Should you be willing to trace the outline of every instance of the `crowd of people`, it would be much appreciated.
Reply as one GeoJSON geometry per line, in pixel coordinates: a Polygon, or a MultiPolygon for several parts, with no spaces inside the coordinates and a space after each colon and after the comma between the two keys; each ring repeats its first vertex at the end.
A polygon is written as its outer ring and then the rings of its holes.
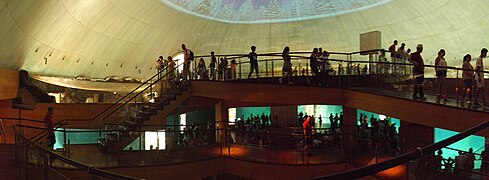
{"type": "Polygon", "coordinates": [[[338,145],[341,138],[342,127],[343,117],[343,112],[340,112],[339,117],[337,112],[335,116],[331,112],[329,118],[330,124],[330,128],[323,128],[323,122],[322,115],[319,115],[319,117],[315,118],[314,115],[307,115],[307,113],[300,112],[298,115],[298,127],[300,127],[295,130],[302,130],[302,132],[298,131],[293,133],[295,135],[302,134],[302,138],[297,138],[297,149],[304,152],[309,156],[312,155],[309,151],[312,148],[316,147],[320,149],[324,149],[332,147],[338,145]]]}
{"type": "Polygon", "coordinates": [[[481,160],[480,175],[487,176],[489,172],[489,152],[484,151],[480,154],[475,154],[472,147],[467,152],[463,151],[458,151],[458,155],[453,158],[449,156],[447,159],[443,157],[443,150],[438,150],[435,155],[431,156],[430,160],[424,162],[425,166],[433,168],[434,171],[441,171],[454,174],[462,178],[467,179],[471,179],[472,174],[474,174],[475,162],[477,160],[481,160]],[[477,155],[480,158],[476,158],[477,155]]]}
{"type": "MultiPolygon", "coordinates": [[[[178,71],[174,72],[175,62],[170,56],[165,61],[161,55],[157,61],[157,68],[160,72],[164,70],[171,72],[167,79],[175,79],[175,72],[178,77],[185,80],[191,78],[199,79],[222,80],[233,80],[237,79],[237,65],[236,59],[229,59],[226,57],[217,58],[214,52],[211,51],[210,62],[207,67],[204,58],[199,59],[198,64],[193,72],[190,71],[190,65],[195,57],[192,51],[182,44],[183,56],[183,70],[180,75],[178,71]]],[[[408,69],[403,63],[411,63],[413,66],[412,71],[414,78],[412,99],[426,100],[424,87],[425,81],[425,62],[422,56],[423,50],[423,45],[419,43],[413,53],[403,42],[397,49],[398,42],[396,39],[387,51],[380,51],[379,62],[387,62],[378,65],[380,73],[389,74],[406,74],[408,69]],[[390,53],[391,62],[386,57],[386,52],[390,53]],[[402,64],[388,64],[390,63],[401,63],[402,64]]],[[[473,105],[480,106],[479,101],[481,101],[482,105],[488,106],[484,93],[485,89],[483,69],[484,70],[483,60],[487,55],[488,50],[483,48],[480,54],[475,60],[475,66],[471,65],[472,57],[469,53],[463,57],[463,66],[462,79],[465,85],[461,92],[461,102],[473,105]]],[[[327,86],[328,82],[326,77],[331,74],[335,74],[328,59],[330,54],[321,48],[314,48],[309,58],[309,67],[300,69],[302,75],[308,74],[309,68],[312,74],[312,78],[308,80],[308,84],[315,85],[323,85],[327,86]]],[[[447,88],[447,77],[448,65],[445,57],[447,53],[445,49],[440,49],[435,60],[435,70],[438,84],[437,89],[437,99],[440,100],[448,101],[447,88]]],[[[281,55],[283,59],[282,76],[278,81],[281,83],[293,84],[292,80],[292,76],[297,76],[300,70],[296,67],[292,67],[290,49],[287,45],[283,50],[281,55]]],[[[362,66],[348,63],[346,70],[339,63],[337,74],[340,75],[346,72],[351,75],[361,75],[368,74],[368,69],[367,65],[362,66]]],[[[248,78],[252,78],[253,72],[258,79],[259,74],[257,46],[251,46],[251,50],[247,57],[250,62],[250,67],[248,78]]]]}
{"type": "Polygon", "coordinates": [[[396,124],[391,122],[391,118],[387,117],[383,120],[376,118],[372,115],[369,120],[366,114],[361,113],[359,120],[360,123],[358,135],[359,136],[358,141],[361,146],[365,147],[369,147],[372,149],[377,149],[381,148],[386,152],[394,151],[395,153],[399,152],[399,140],[398,133],[396,128],[396,124]]]}
{"type": "MultiPolygon", "coordinates": [[[[465,102],[465,98],[467,97],[467,104],[472,104],[480,107],[479,100],[481,100],[482,105],[487,106],[485,95],[484,70],[484,58],[486,58],[488,50],[486,48],[482,48],[479,55],[475,58],[475,69],[471,62],[473,59],[471,54],[467,54],[463,57],[462,74],[462,79],[465,85],[461,92],[462,92],[461,104],[465,102]]],[[[425,64],[422,56],[423,48],[423,44],[417,44],[415,52],[411,53],[409,49],[405,50],[406,46],[404,42],[396,51],[396,46],[398,45],[398,41],[396,39],[389,48],[391,62],[397,63],[401,62],[402,64],[406,60],[413,64],[414,88],[412,98],[415,99],[426,100],[424,90],[425,76],[425,64]]],[[[440,49],[435,60],[435,71],[438,84],[437,89],[437,99],[440,100],[448,101],[447,88],[447,79],[448,65],[445,57],[447,53],[445,49],[440,49]]],[[[394,65],[394,71],[398,71],[399,67],[394,65]]],[[[385,57],[385,53],[380,56],[385,57]]],[[[388,61],[384,58],[380,58],[382,59],[388,61]]]]}
{"type": "MultiPolygon", "coordinates": [[[[226,56],[217,58],[213,50],[210,54],[210,61],[207,67],[204,58],[200,58],[193,73],[190,69],[191,62],[194,61],[195,57],[193,53],[190,49],[187,49],[185,44],[182,44],[183,56],[183,69],[181,73],[177,71],[173,71],[176,62],[169,56],[165,61],[161,55],[156,62],[156,67],[160,75],[166,70],[172,73],[172,76],[166,79],[171,79],[175,78],[175,74],[180,78],[185,80],[190,78],[216,80],[233,80],[237,79],[237,62],[235,58],[228,59],[226,56]]],[[[326,51],[323,51],[322,48],[314,48],[313,52],[310,57],[309,65],[312,72],[313,77],[312,84],[320,84],[319,79],[325,79],[323,77],[334,72],[328,60],[330,54],[326,51]]],[[[297,67],[292,67],[289,47],[285,47],[281,55],[284,61],[282,72],[283,78],[280,79],[280,82],[292,84],[291,77],[299,75],[297,67]]],[[[248,79],[252,77],[253,73],[255,73],[256,78],[259,78],[258,55],[256,52],[256,46],[251,46],[251,52],[246,56],[249,60],[250,68],[248,79]]],[[[308,73],[306,68],[301,68],[301,75],[304,76],[308,73]]],[[[360,74],[360,67],[357,73],[360,74]]]]}
{"type": "Polygon", "coordinates": [[[277,120],[277,116],[272,116],[272,114],[266,114],[262,113],[261,115],[257,114],[255,115],[251,114],[245,119],[244,115],[236,119],[235,124],[235,130],[234,136],[231,137],[233,142],[241,144],[253,144],[258,145],[262,147],[270,143],[271,139],[270,134],[271,136],[271,130],[272,122],[277,120]]]}
{"type": "Polygon", "coordinates": [[[199,123],[197,124],[185,125],[185,127],[182,123],[181,127],[183,127],[182,131],[178,133],[178,137],[176,142],[179,148],[191,148],[201,146],[213,142],[212,134],[214,133],[214,128],[212,124],[213,123],[208,122],[206,123],[199,123]]]}

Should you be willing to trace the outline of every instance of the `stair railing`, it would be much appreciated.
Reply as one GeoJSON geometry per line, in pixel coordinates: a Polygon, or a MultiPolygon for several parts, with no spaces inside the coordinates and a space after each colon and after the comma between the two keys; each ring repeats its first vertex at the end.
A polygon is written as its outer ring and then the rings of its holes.
{"type": "MultiPolygon", "coordinates": [[[[161,75],[162,71],[161,71],[149,80],[153,79],[158,78],[152,82],[147,86],[143,89],[136,93],[134,89],[132,93],[133,95],[128,99],[121,104],[116,104],[118,103],[113,104],[110,108],[106,109],[107,114],[100,119],[99,122],[99,127],[101,127],[103,123],[106,123],[107,118],[111,117],[115,113],[122,108],[125,107],[125,113],[126,121],[128,117],[129,119],[129,108],[128,104],[130,104],[133,100],[134,102],[134,113],[137,113],[137,105],[138,103],[137,98],[146,91],[150,90],[149,94],[150,98],[149,100],[144,100],[140,103],[145,103],[150,102],[150,100],[154,99],[154,91],[153,86],[158,83],[162,86],[161,80],[162,80],[167,77],[172,73],[176,73],[179,67],[183,65],[183,62],[182,64],[178,64],[174,69],[169,70],[166,68],[164,68],[168,71],[163,75],[161,75]],[[157,76],[160,75],[159,77],[157,76]],[[108,109],[113,109],[111,110],[108,109]]],[[[176,75],[177,79],[179,79],[178,75],[177,77],[176,75]]],[[[117,102],[121,102],[121,99],[120,101],[117,102]]],[[[128,97],[128,95],[125,96],[128,97]]]]}
{"type": "Polygon", "coordinates": [[[124,96],[107,108],[98,114],[94,117],[91,119],[94,120],[101,116],[106,112],[110,110],[110,109],[114,107],[122,101],[133,94],[134,93],[139,89],[150,82],[154,79],[158,77],[162,72],[168,69],[168,67],[163,68],[165,69],[159,71],[154,75],[150,78],[138,86],[130,92],[124,96]]]}

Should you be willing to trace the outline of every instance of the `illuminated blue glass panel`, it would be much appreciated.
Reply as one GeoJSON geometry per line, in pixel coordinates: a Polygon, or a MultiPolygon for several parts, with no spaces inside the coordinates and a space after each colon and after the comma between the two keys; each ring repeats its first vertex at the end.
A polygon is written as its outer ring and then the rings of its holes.
{"type": "MultiPolygon", "coordinates": [[[[476,154],[480,154],[484,149],[485,145],[485,138],[481,136],[472,135],[457,142],[447,147],[451,148],[464,151],[469,151],[469,148],[473,148],[473,149],[476,154]]],[[[435,128],[434,131],[434,139],[435,143],[441,141],[445,139],[453,136],[459,133],[459,132],[452,131],[439,128],[435,128]]],[[[446,159],[450,157],[453,159],[458,155],[458,151],[450,149],[445,148],[441,150],[444,152],[442,156],[446,159]]],[[[481,162],[480,160],[476,160],[474,168],[478,169],[480,168],[481,162]]],[[[479,159],[479,156],[476,156],[476,159],[479,159]]]]}

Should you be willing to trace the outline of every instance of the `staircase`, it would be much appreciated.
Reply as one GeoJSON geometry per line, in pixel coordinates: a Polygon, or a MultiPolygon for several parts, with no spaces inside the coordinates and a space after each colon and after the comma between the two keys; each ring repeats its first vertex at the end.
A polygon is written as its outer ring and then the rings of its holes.
{"type": "Polygon", "coordinates": [[[105,137],[98,139],[98,142],[104,151],[109,152],[118,152],[122,150],[139,137],[139,132],[130,132],[133,131],[139,131],[150,130],[142,127],[144,124],[161,124],[161,120],[166,118],[166,116],[177,108],[190,97],[190,81],[180,81],[171,86],[175,87],[167,90],[165,95],[155,98],[153,103],[146,103],[136,108],[135,113],[131,116],[118,123],[117,128],[117,132],[113,132],[105,134],[105,137]]]}

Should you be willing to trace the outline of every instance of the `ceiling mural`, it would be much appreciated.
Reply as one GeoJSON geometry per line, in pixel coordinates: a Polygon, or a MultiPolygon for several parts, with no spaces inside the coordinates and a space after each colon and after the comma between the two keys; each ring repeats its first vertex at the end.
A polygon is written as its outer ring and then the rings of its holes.
{"type": "Polygon", "coordinates": [[[183,12],[205,18],[228,23],[241,23],[245,24],[262,23],[285,22],[321,18],[350,13],[357,11],[366,9],[385,4],[393,0],[159,0],[163,3],[183,12]]]}

